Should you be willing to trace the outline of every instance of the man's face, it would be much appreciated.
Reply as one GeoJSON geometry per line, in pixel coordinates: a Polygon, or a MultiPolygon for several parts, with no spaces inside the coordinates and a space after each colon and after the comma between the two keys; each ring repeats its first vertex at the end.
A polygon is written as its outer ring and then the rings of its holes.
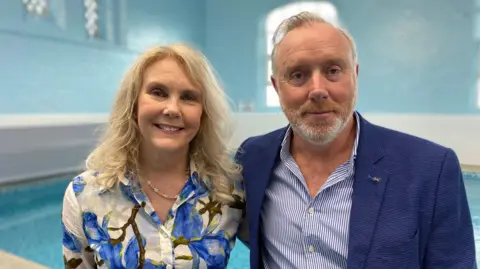
{"type": "Polygon", "coordinates": [[[318,144],[325,144],[330,142],[343,130],[349,119],[353,115],[357,92],[357,82],[358,68],[353,59],[352,50],[347,38],[335,28],[325,23],[315,23],[310,25],[306,25],[287,33],[276,49],[275,56],[275,73],[272,77],[272,82],[279,96],[281,106],[294,131],[305,139],[318,144]]]}

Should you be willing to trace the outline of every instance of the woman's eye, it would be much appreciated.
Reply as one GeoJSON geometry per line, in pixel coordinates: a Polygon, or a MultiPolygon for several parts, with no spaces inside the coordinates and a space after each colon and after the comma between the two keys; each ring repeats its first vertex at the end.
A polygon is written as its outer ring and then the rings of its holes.
{"type": "Polygon", "coordinates": [[[190,95],[187,95],[183,96],[183,99],[187,101],[195,101],[196,99],[196,97],[192,95],[188,94],[190,95]]]}
{"type": "Polygon", "coordinates": [[[166,97],[167,95],[164,90],[160,89],[153,89],[151,92],[152,95],[162,97],[166,97]]]}

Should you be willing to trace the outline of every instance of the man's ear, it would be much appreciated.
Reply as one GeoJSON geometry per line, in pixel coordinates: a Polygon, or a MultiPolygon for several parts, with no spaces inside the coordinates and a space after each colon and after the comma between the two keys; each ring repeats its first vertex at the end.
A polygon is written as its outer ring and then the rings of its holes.
{"type": "Polygon", "coordinates": [[[278,87],[277,82],[274,76],[272,75],[271,74],[270,79],[272,84],[276,92],[278,93],[278,87]]]}

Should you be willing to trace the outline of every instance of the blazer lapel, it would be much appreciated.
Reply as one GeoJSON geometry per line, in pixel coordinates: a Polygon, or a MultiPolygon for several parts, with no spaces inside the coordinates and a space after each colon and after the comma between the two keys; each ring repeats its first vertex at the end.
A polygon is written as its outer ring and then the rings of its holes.
{"type": "Polygon", "coordinates": [[[244,160],[244,167],[251,167],[247,170],[244,170],[243,178],[249,178],[249,180],[244,182],[247,184],[246,192],[247,198],[247,211],[249,222],[250,241],[251,251],[258,247],[257,251],[252,252],[253,256],[252,257],[254,264],[259,264],[260,260],[260,215],[266,189],[268,185],[275,165],[279,158],[279,151],[287,128],[283,128],[277,132],[273,133],[271,137],[264,137],[266,143],[256,149],[257,151],[249,153],[250,156],[244,160]]]}
{"type": "Polygon", "coordinates": [[[348,269],[363,268],[369,250],[376,223],[377,217],[383,200],[385,188],[388,180],[388,172],[382,169],[381,161],[384,155],[384,151],[382,143],[381,134],[377,133],[377,127],[361,118],[360,136],[355,165],[355,171],[350,222],[348,257],[348,269]]]}

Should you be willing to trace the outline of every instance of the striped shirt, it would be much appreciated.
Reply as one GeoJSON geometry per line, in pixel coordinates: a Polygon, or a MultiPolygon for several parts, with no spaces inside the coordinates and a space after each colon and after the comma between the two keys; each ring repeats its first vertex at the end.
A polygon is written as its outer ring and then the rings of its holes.
{"type": "Polygon", "coordinates": [[[289,151],[291,132],[289,128],[282,143],[280,154],[280,162],[273,172],[273,177],[266,191],[261,214],[261,226],[263,237],[262,260],[265,268],[317,268],[340,269],[347,268],[348,236],[354,177],[354,159],[356,154],[360,129],[358,116],[355,112],[357,132],[351,158],[336,169],[329,177],[313,199],[310,194],[304,178],[298,166],[289,151]]]}

